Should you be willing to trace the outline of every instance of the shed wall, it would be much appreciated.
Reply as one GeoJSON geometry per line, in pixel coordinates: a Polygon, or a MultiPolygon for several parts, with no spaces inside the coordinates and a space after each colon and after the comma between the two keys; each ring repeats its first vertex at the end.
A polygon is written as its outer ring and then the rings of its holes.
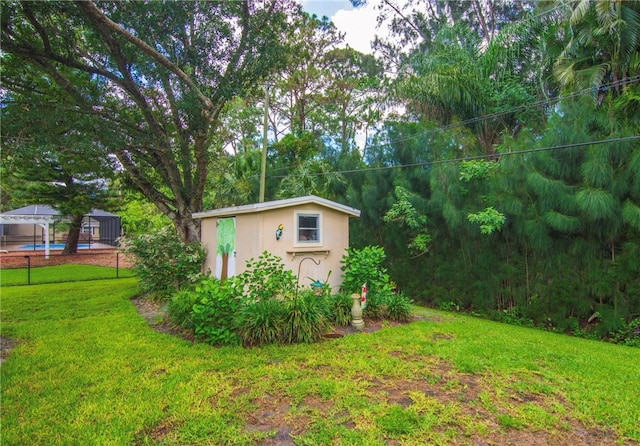
{"type": "MultiPolygon", "coordinates": [[[[308,286],[311,282],[310,278],[324,282],[328,278],[333,291],[337,291],[341,283],[340,261],[349,243],[349,216],[336,210],[313,204],[307,204],[294,207],[276,209],[247,214],[236,215],[236,239],[234,257],[236,274],[245,270],[246,261],[252,258],[256,259],[262,252],[267,251],[282,258],[285,267],[298,276],[300,286],[308,286]],[[296,244],[296,212],[320,213],[321,217],[321,243],[305,244],[296,244]],[[281,223],[284,227],[280,240],[276,240],[276,231],[281,223]]],[[[216,240],[217,236],[216,225],[219,217],[202,218],[202,242],[208,253],[204,269],[213,273],[216,271],[216,240]]]]}

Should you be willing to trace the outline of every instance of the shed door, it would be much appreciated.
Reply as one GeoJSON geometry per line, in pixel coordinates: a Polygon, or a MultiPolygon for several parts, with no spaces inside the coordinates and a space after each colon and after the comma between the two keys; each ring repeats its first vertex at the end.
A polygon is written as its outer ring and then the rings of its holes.
{"type": "Polygon", "coordinates": [[[235,275],[235,242],[236,238],[235,221],[235,217],[217,219],[217,244],[216,266],[215,277],[223,281],[228,277],[235,275]]]}

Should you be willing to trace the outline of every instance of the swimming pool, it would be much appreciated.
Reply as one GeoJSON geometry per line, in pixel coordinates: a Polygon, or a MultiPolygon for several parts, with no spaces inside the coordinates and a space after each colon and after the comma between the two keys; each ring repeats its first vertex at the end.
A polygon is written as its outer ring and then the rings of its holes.
{"type": "MultiPolygon", "coordinates": [[[[28,250],[45,250],[45,244],[26,244],[19,246],[19,249],[28,250]]],[[[61,250],[65,248],[65,244],[59,243],[52,243],[48,245],[51,250],[61,250]]],[[[86,249],[90,248],[90,245],[85,243],[80,243],[77,245],[78,249],[86,249]]]]}

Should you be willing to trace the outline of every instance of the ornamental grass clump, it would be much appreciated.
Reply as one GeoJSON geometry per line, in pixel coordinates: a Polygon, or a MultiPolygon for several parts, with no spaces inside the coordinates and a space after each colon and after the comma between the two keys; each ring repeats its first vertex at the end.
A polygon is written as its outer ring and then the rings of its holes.
{"type": "Polygon", "coordinates": [[[285,327],[287,318],[286,309],[282,302],[276,299],[264,299],[254,302],[248,303],[241,308],[237,316],[235,325],[237,330],[238,335],[245,346],[257,346],[261,345],[283,343],[285,327]]]}
{"type": "Polygon", "coordinates": [[[287,318],[284,329],[284,341],[291,344],[298,343],[309,343],[318,342],[328,330],[330,326],[327,316],[327,307],[324,299],[320,299],[309,291],[305,291],[292,300],[285,301],[284,304],[287,318]]]}
{"type": "Polygon", "coordinates": [[[386,304],[386,317],[392,320],[403,322],[407,322],[411,320],[411,300],[402,293],[393,293],[389,295],[386,304]]]}
{"type": "Polygon", "coordinates": [[[351,310],[353,303],[351,296],[343,293],[328,296],[326,300],[326,309],[329,322],[338,326],[348,326],[351,320],[351,310]]]}

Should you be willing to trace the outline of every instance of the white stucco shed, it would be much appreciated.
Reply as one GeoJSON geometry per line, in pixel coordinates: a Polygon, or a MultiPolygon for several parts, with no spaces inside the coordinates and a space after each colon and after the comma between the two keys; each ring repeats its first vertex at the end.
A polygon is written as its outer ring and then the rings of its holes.
{"type": "Polygon", "coordinates": [[[337,290],[341,282],[340,261],[349,245],[349,219],[360,215],[360,210],[329,200],[311,195],[307,196],[213,210],[193,214],[194,218],[201,219],[201,241],[207,252],[205,268],[218,278],[232,276],[243,271],[249,258],[257,259],[264,250],[282,258],[285,266],[298,276],[300,285],[310,285],[312,279],[324,282],[328,279],[330,286],[337,290]]]}

